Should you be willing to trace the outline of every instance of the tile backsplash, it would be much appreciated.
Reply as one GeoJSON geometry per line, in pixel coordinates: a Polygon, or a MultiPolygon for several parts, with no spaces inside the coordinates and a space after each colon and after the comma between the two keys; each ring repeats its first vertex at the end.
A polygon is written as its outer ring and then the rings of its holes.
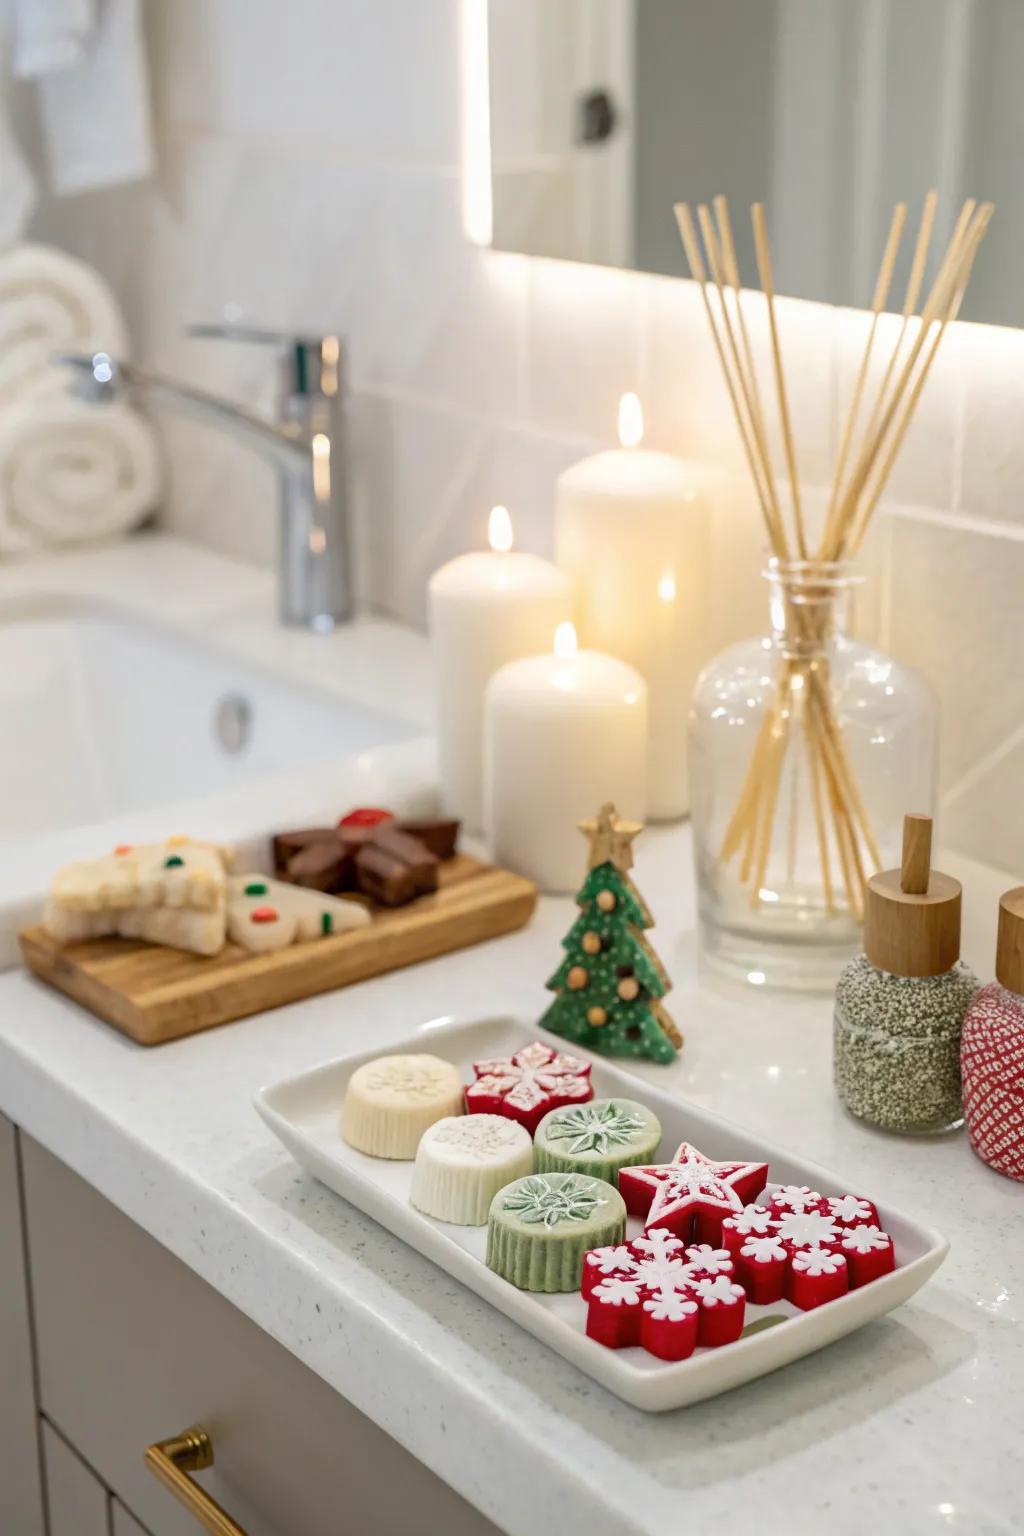
{"type": "MultiPolygon", "coordinates": [[[[140,361],[259,407],[269,403],[273,366],[258,349],[185,339],[181,326],[237,306],[247,318],[287,330],[338,331],[347,341],[352,477],[358,516],[359,585],[366,602],[420,625],[426,577],[443,558],[481,542],[488,509],[497,500],[511,507],[521,546],[550,553],[554,475],[577,456],[613,441],[619,395],[634,388],[645,404],[648,442],[693,458],[712,506],[710,652],[763,625],[759,531],[729,407],[695,287],[681,282],[482,251],[464,240],[461,221],[459,0],[292,0],[287,8],[242,0],[151,0],[146,9],[160,166],[154,183],[41,206],[32,234],[74,250],[107,274],[125,304],[140,361]]],[[[925,669],[943,703],[941,836],[960,850],[1024,875],[1024,648],[1019,637],[1024,617],[1024,332],[958,325],[947,338],[897,467],[871,544],[866,626],[897,654],[925,669]]],[[[273,561],[276,500],[271,472],[228,439],[196,423],[162,417],[172,475],[165,524],[245,560],[273,561]]],[[[802,473],[810,484],[826,482],[864,334],[863,314],[788,301],[781,314],[802,473]]]]}

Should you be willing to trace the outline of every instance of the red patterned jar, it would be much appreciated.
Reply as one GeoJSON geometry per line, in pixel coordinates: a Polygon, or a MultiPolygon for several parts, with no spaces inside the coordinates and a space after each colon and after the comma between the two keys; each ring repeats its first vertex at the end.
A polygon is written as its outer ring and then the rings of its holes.
{"type": "Polygon", "coordinates": [[[1024,886],[1007,893],[1001,898],[996,960],[996,981],[980,991],[971,1004],[963,1022],[961,1055],[964,1113],[972,1147],[989,1166],[1009,1177],[1024,1181],[1024,886]]]}
{"type": "Polygon", "coordinates": [[[971,1145],[983,1160],[1000,1173],[1024,1182],[1024,998],[995,982],[980,991],[968,1009],[962,1029],[961,1058],[964,1112],[971,1145]]]}

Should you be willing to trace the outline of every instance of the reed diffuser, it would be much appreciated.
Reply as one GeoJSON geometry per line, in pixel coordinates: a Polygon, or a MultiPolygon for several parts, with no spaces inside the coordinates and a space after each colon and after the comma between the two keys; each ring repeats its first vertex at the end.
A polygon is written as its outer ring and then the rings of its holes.
{"type": "Polygon", "coordinates": [[[866,882],[898,848],[902,806],[931,803],[934,768],[934,712],[927,686],[911,670],[848,638],[846,627],[857,558],[948,326],[955,319],[994,207],[966,200],[927,293],[924,280],[935,222],[936,196],[930,191],[923,205],[900,316],[894,326],[883,322],[906,224],[906,204],[894,208],[876,282],[867,333],[838,447],[832,482],[812,515],[811,498],[799,481],[764,207],[755,203],[751,214],[758,273],[767,311],[770,382],[760,379],[744,308],[728,205],[722,196],[693,214],[685,203],[675,209],[686,258],[702,297],[766,531],[773,634],[759,644],[735,648],[703,674],[691,713],[690,762],[703,936],[711,960],[755,982],[826,986],[858,943],[866,882]],[[772,456],[766,400],[777,409],[780,475],[772,456]]]}

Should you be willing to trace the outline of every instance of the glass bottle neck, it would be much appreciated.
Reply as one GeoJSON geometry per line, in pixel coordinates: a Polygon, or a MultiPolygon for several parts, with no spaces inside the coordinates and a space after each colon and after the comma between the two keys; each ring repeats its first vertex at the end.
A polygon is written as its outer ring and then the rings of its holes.
{"type": "Polygon", "coordinates": [[[789,657],[807,660],[826,654],[833,642],[847,632],[851,623],[853,590],[861,579],[851,562],[797,561],[786,562],[772,557],[763,573],[769,584],[769,609],[773,642],[789,657]]]}

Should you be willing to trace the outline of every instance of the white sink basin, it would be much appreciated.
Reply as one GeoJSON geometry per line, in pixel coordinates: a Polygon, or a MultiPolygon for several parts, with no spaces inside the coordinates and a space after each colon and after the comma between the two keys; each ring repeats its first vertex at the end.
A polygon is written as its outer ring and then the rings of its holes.
{"type": "Polygon", "coordinates": [[[416,727],[389,714],[272,675],[217,648],[215,644],[94,605],[60,602],[0,612],[0,709],[5,745],[0,761],[0,839],[96,822],[209,794],[230,794],[261,776],[339,759],[419,734],[416,727]]]}
{"type": "Polygon", "coordinates": [[[38,560],[0,563],[0,969],[18,962],[17,929],[38,919],[43,895],[54,870],[71,859],[97,856],[119,842],[140,843],[179,833],[231,843],[247,868],[268,868],[269,832],[291,826],[325,824],[355,804],[381,804],[407,815],[429,814],[435,807],[429,650],[424,637],[382,618],[365,617],[326,636],[281,627],[275,616],[274,574],[227,560],[164,534],[152,533],[88,550],[51,553],[38,560]]]}

